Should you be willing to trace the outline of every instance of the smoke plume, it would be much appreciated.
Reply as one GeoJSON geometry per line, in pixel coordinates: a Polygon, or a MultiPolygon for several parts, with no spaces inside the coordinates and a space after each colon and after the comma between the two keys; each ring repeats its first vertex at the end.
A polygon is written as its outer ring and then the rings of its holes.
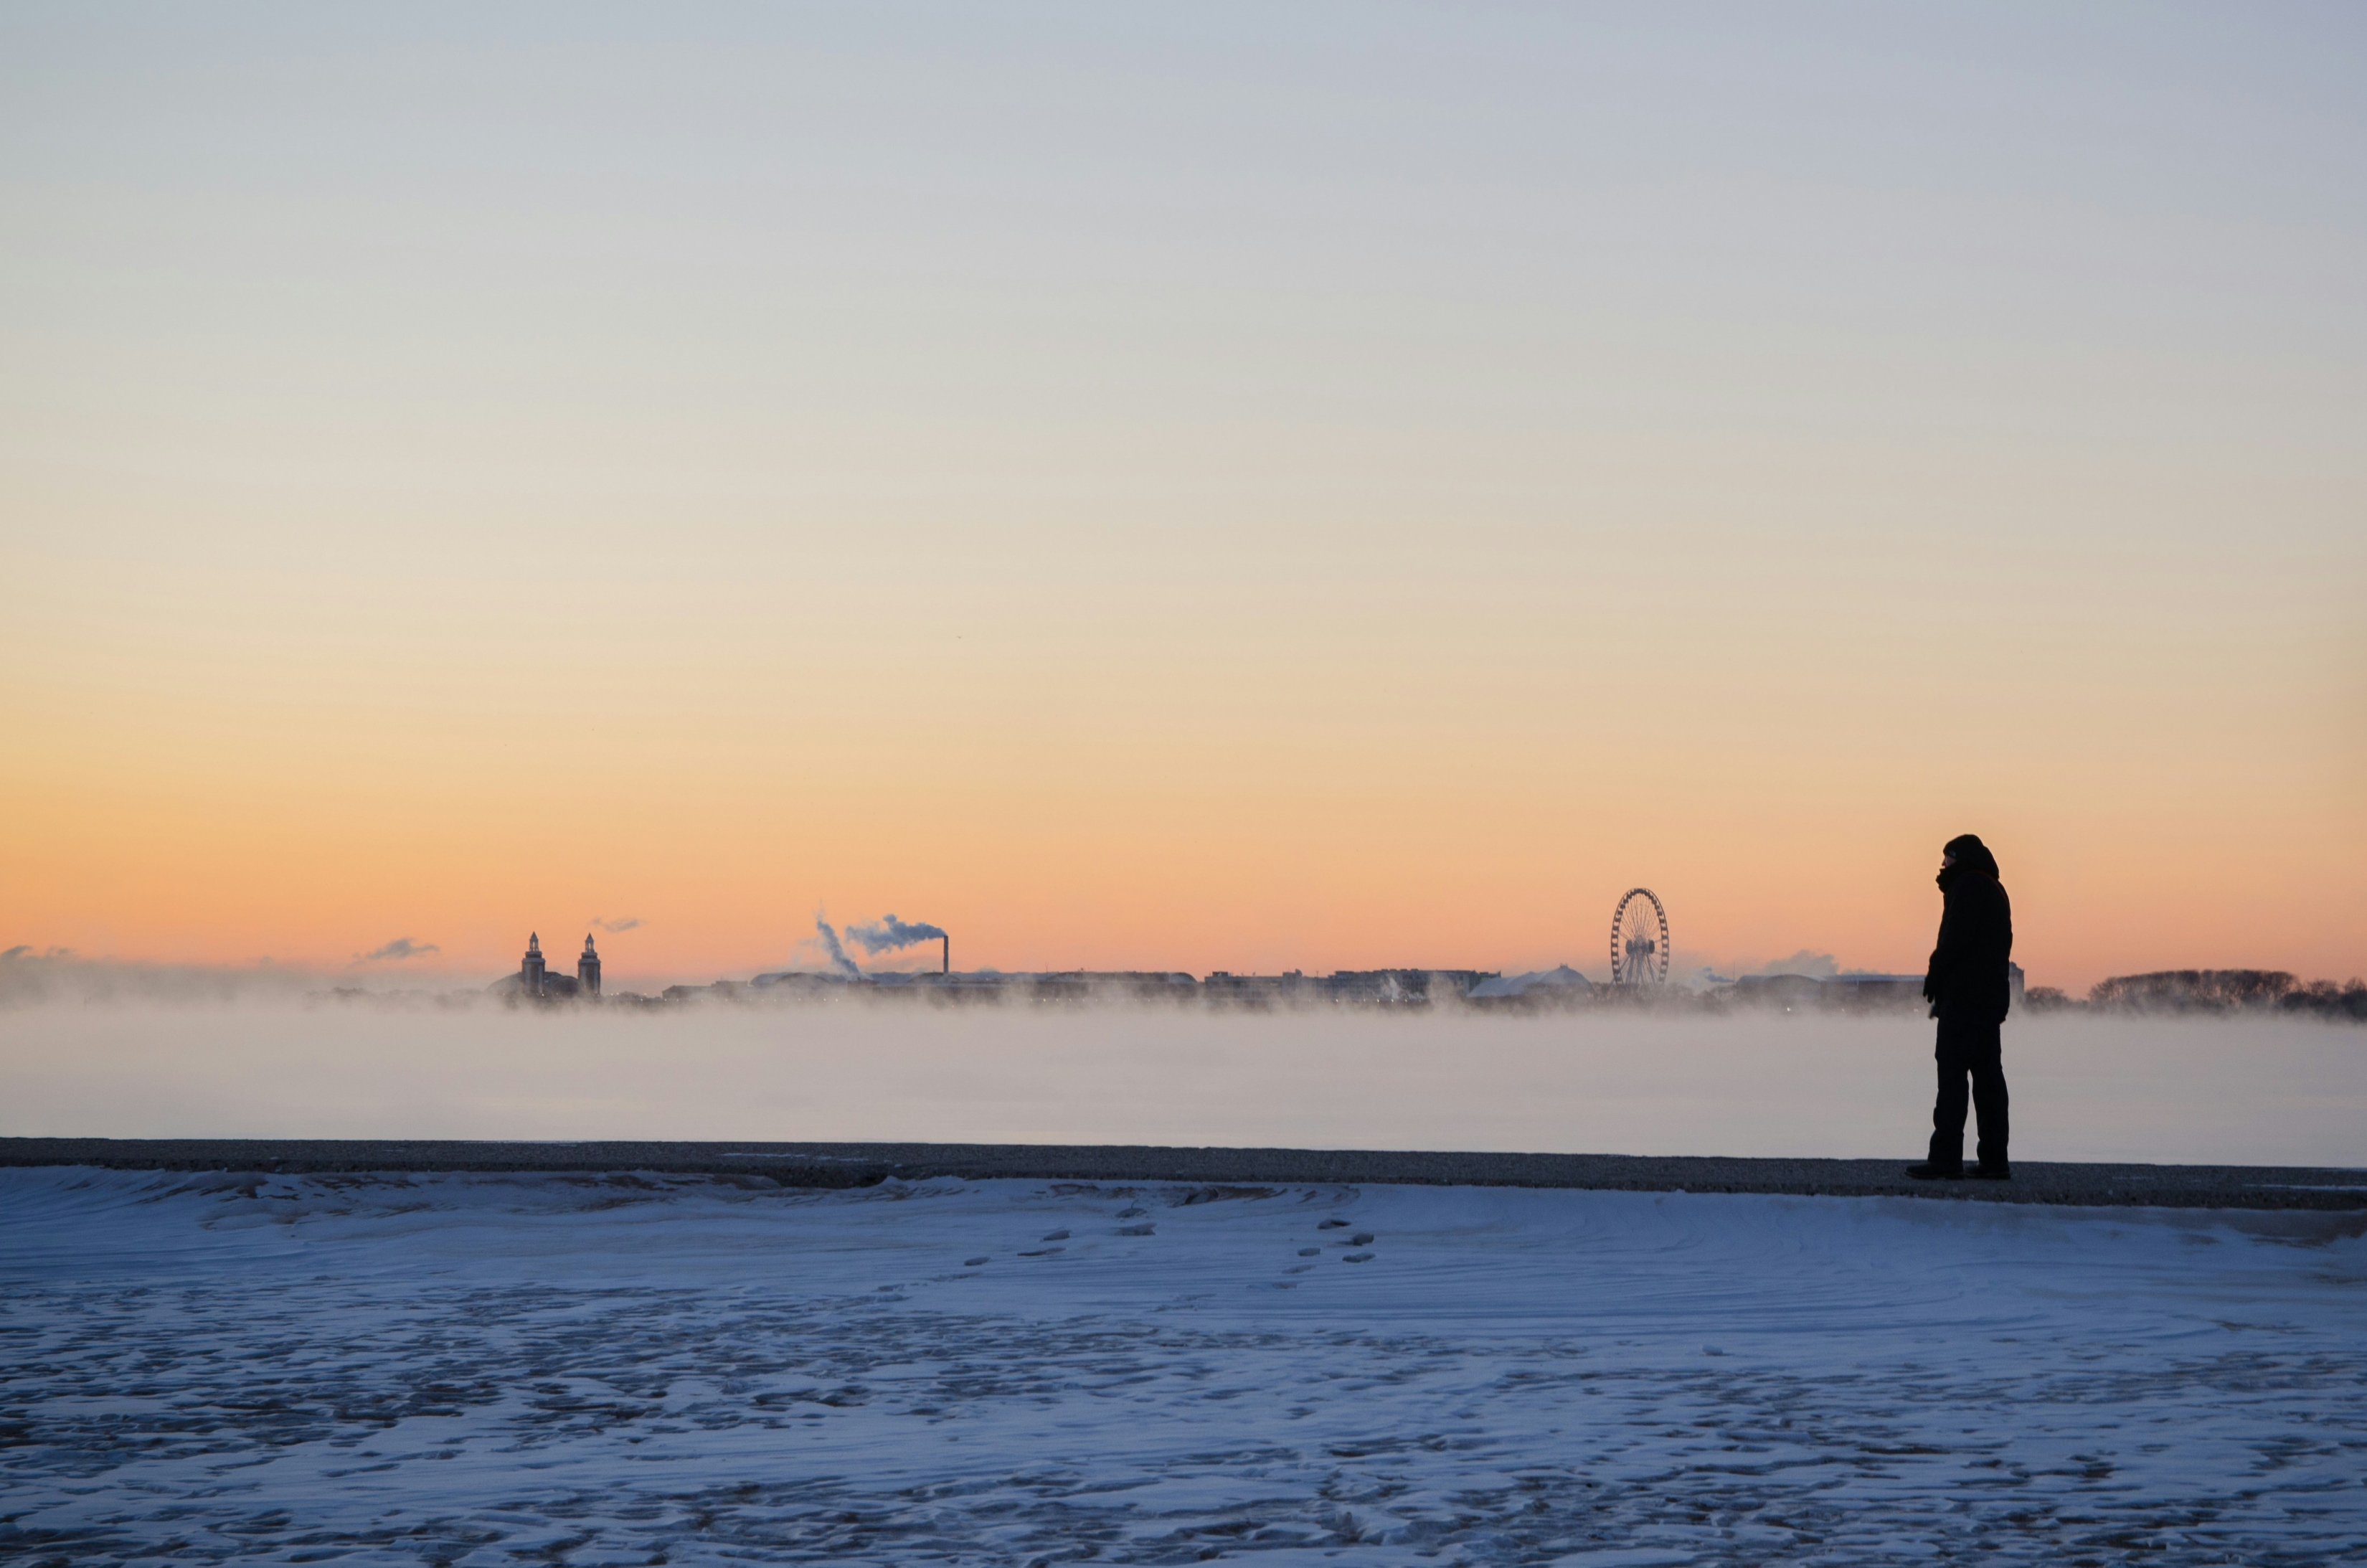
{"type": "Polygon", "coordinates": [[[415,943],[407,937],[399,937],[367,953],[358,953],[354,956],[354,961],[400,960],[438,952],[440,948],[435,943],[415,943]]]}
{"type": "Polygon", "coordinates": [[[861,971],[855,962],[844,950],[837,933],[821,913],[818,912],[814,921],[818,937],[833,965],[850,979],[860,978],[861,971]]]}
{"type": "Polygon", "coordinates": [[[640,927],[645,923],[639,917],[629,917],[614,920],[594,917],[589,923],[594,928],[611,933],[621,933],[640,927]]]}
{"type": "Polygon", "coordinates": [[[891,913],[874,923],[850,926],[846,934],[868,954],[902,949],[924,941],[946,939],[947,934],[942,928],[928,923],[906,923],[891,913]]]}

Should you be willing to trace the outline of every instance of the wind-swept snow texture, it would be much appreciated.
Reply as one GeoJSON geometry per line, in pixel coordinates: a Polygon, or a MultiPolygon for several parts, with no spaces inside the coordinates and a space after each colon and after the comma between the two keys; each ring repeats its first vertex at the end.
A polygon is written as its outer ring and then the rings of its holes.
{"type": "Polygon", "coordinates": [[[0,1556],[14,1562],[755,1562],[1765,1563],[2322,1563],[2367,1558],[2367,1216],[2026,1208],[1922,1201],[1433,1187],[1207,1188],[941,1181],[822,1193],[698,1176],[280,1177],[0,1169],[0,1556]]]}

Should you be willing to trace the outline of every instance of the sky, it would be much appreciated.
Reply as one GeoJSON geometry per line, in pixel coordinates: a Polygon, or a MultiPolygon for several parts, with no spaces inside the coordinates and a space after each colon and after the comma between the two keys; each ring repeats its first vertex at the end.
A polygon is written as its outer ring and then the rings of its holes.
{"type": "Polygon", "coordinates": [[[1601,967],[1612,904],[1638,883],[1665,899],[1681,962],[1745,967],[1806,949],[1863,970],[1919,969],[1936,919],[1938,845],[1979,831],[2001,860],[2033,984],[2164,967],[2256,965],[2345,977],[2367,957],[2367,18],[2346,6],[8,6],[0,27],[0,944],[176,963],[311,964],[388,983],[512,969],[529,928],[567,956],[596,916],[611,977],[709,978],[799,960],[817,910],[945,925],[959,968],[1601,967]]]}

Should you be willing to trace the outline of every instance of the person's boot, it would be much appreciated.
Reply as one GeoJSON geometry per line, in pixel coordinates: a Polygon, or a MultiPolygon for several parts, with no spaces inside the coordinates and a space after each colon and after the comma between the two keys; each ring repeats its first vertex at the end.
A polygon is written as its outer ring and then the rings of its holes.
{"type": "Polygon", "coordinates": [[[1909,1178],[1917,1180],[1963,1180],[1965,1173],[1961,1165],[1950,1165],[1928,1160],[1923,1163],[1908,1167],[1904,1174],[1909,1178]]]}
{"type": "Polygon", "coordinates": [[[1974,1179],[2002,1181],[2011,1180],[2010,1163],[2003,1161],[1981,1162],[1976,1168],[1966,1174],[1974,1179]]]}

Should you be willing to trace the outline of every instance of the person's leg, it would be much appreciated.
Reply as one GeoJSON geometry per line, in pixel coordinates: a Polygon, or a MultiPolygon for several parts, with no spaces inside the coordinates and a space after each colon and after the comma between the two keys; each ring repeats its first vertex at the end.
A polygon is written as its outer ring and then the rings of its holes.
{"type": "Polygon", "coordinates": [[[2001,1063],[2001,1042],[1999,1026],[1989,1025],[1976,1044],[1969,1062],[1972,1103],[1977,1115],[1979,1167],[1995,1173],[2009,1170],[2009,1096],[2001,1063]]]}
{"type": "Polygon", "coordinates": [[[1931,1167],[1948,1171],[1960,1170],[1963,1163],[1963,1137],[1968,1106],[1967,1086],[1967,1065],[1950,1019],[1940,1020],[1936,1046],[1937,1088],[1928,1163],[1931,1167]]]}

